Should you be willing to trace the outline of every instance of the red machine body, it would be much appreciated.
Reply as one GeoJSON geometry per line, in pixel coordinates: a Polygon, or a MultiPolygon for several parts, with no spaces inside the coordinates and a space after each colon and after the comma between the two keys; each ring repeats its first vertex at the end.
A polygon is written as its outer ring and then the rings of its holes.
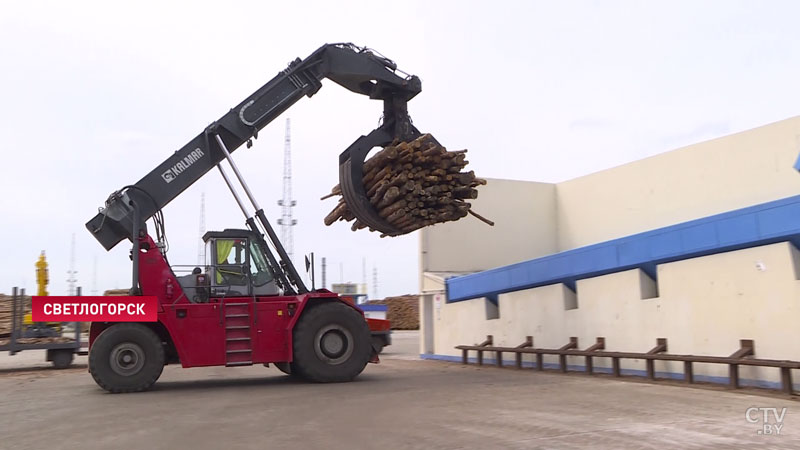
{"type": "Polygon", "coordinates": [[[126,239],[133,242],[131,295],[157,296],[160,305],[157,322],[92,323],[90,333],[89,370],[98,385],[112,393],[146,391],[158,380],[164,365],[180,363],[183,367],[216,366],[237,366],[274,363],[282,372],[314,382],[343,382],[355,379],[369,362],[378,362],[377,354],[389,341],[388,321],[366,320],[358,306],[327,290],[314,288],[308,289],[230,154],[245,144],[250,148],[259,131],[300,99],[317,93],[325,77],[349,90],[383,102],[382,125],[365,136],[361,136],[339,155],[339,178],[343,194],[356,217],[369,226],[391,236],[399,234],[368,201],[363,182],[363,167],[370,150],[398,141],[410,141],[421,135],[409,118],[406,104],[422,90],[420,78],[398,70],[396,64],[373,50],[346,43],[324,45],[304,60],[298,59],[209,126],[138,181],[112,193],[85,226],[107,251],[126,239]],[[207,232],[203,239],[213,250],[204,267],[195,267],[188,273],[167,261],[167,244],[162,208],[211,170],[217,168],[244,216],[247,229],[207,232]],[[221,162],[227,161],[252,208],[241,197],[221,162]],[[153,219],[155,239],[148,234],[146,221],[153,219]]]}
{"type": "MultiPolygon", "coordinates": [[[[282,362],[289,363],[293,361],[292,343],[294,326],[306,307],[314,302],[342,302],[363,315],[362,311],[333,292],[322,291],[290,296],[241,297],[209,298],[208,303],[192,303],[183,291],[174,273],[151,237],[140,239],[139,271],[142,295],[155,296],[159,299],[158,323],[143,323],[152,329],[168,346],[166,363],[180,363],[184,368],[208,366],[233,366],[282,362]]],[[[96,338],[112,323],[91,323],[89,342],[90,352],[96,338]]],[[[388,330],[388,320],[366,319],[371,327],[379,331],[388,330]]],[[[370,362],[378,362],[377,351],[373,350],[370,362]]]]}

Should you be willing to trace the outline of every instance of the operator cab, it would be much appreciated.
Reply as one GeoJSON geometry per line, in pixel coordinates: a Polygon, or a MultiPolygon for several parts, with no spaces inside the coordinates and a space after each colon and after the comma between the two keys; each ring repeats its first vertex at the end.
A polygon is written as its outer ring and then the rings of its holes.
{"type": "Polygon", "coordinates": [[[229,296],[258,296],[277,295],[279,290],[263,253],[258,243],[259,237],[249,230],[235,229],[227,229],[220,232],[207,232],[203,237],[208,257],[207,270],[211,287],[211,297],[229,296]]]}
{"type": "Polygon", "coordinates": [[[208,302],[209,298],[267,296],[278,295],[280,291],[275,281],[274,276],[259,245],[259,237],[249,230],[237,229],[227,229],[223,231],[209,231],[202,237],[206,247],[206,273],[202,274],[199,268],[189,275],[178,277],[179,282],[190,301],[199,303],[208,302]]]}

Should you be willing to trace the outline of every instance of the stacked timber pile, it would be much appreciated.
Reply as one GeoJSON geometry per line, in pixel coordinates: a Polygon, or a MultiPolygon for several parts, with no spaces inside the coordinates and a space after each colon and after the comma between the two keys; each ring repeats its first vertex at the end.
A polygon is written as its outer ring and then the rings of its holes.
{"type": "MultiPolygon", "coordinates": [[[[0,337],[6,337],[10,336],[12,325],[12,296],[10,295],[0,294],[0,337]]],[[[31,313],[31,296],[24,296],[22,302],[22,312],[18,312],[18,320],[22,320],[25,314],[31,313]]]]}
{"type": "MultiPolygon", "coordinates": [[[[69,343],[74,342],[74,339],[69,337],[44,337],[40,338],[18,338],[15,342],[19,344],[23,344],[62,343],[69,343]]],[[[10,339],[6,338],[0,340],[0,346],[3,346],[9,343],[10,339]]]]}
{"type": "MultiPolygon", "coordinates": [[[[13,297],[9,295],[0,294],[0,346],[8,344],[9,338],[11,334],[12,324],[12,301],[13,297]]],[[[41,338],[20,338],[16,340],[17,343],[26,344],[51,343],[63,343],[75,341],[72,337],[43,337],[41,338]]],[[[23,330],[25,326],[21,323],[26,315],[31,313],[31,296],[23,296],[21,301],[22,311],[17,311],[18,328],[23,330]]],[[[88,324],[84,324],[85,330],[83,331],[88,331],[88,324]]]]}
{"type": "Polygon", "coordinates": [[[388,297],[382,300],[369,301],[368,304],[387,305],[387,318],[391,323],[391,328],[397,330],[414,330],[419,329],[419,295],[404,295],[395,297],[388,297]]]}
{"type": "Polygon", "coordinates": [[[104,291],[104,296],[125,296],[129,295],[129,289],[125,288],[127,289],[112,289],[104,291]]]}
{"type": "MultiPolygon", "coordinates": [[[[428,133],[411,142],[400,142],[384,148],[364,163],[363,172],[364,187],[370,202],[384,220],[405,234],[429,225],[457,220],[471,214],[490,225],[494,224],[471,210],[471,204],[466,200],[478,198],[477,186],[486,184],[486,180],[476,177],[473,171],[461,172],[467,164],[466,155],[467,150],[449,151],[434,140],[428,133]]],[[[354,231],[368,227],[358,219],[348,207],[344,198],[340,198],[338,205],[324,218],[324,223],[329,226],[339,220],[354,221],[350,228],[354,231]]],[[[337,185],[324,199],[342,194],[341,186],[337,185]]]]}

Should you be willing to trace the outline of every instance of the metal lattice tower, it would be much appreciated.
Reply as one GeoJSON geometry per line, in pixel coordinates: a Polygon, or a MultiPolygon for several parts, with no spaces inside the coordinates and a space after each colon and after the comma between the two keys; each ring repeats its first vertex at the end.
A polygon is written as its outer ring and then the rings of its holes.
{"type": "Polygon", "coordinates": [[[205,195],[204,191],[201,195],[200,207],[199,228],[198,244],[197,265],[200,266],[204,266],[206,257],[205,250],[205,246],[203,240],[203,236],[206,230],[205,219],[205,195]]]}
{"type": "Polygon", "coordinates": [[[291,148],[290,119],[286,118],[286,125],[284,147],[284,163],[283,186],[283,198],[277,202],[282,208],[281,218],[277,221],[281,227],[281,240],[288,256],[291,260],[293,256],[293,236],[292,227],[297,224],[297,220],[293,219],[292,214],[292,208],[296,205],[296,201],[292,200],[291,173],[291,148]]]}
{"type": "Polygon", "coordinates": [[[322,288],[325,289],[327,288],[326,281],[326,273],[327,269],[326,262],[326,257],[322,257],[321,267],[322,273],[322,288]]]}
{"type": "Polygon", "coordinates": [[[68,296],[74,296],[76,291],[76,283],[77,281],[76,276],[77,272],[75,269],[75,235],[73,232],[71,241],[70,264],[69,269],[67,272],[68,276],[67,280],[68,286],[68,296]]]}
{"type": "Polygon", "coordinates": [[[373,266],[373,299],[377,300],[378,298],[378,276],[377,267],[373,266]]]}
{"type": "Polygon", "coordinates": [[[362,282],[366,289],[366,287],[368,282],[367,273],[367,265],[366,258],[362,256],[362,282]]]}
{"type": "Polygon", "coordinates": [[[92,285],[92,290],[91,292],[93,296],[96,296],[98,291],[97,288],[97,258],[98,257],[94,256],[93,261],[92,285]]]}

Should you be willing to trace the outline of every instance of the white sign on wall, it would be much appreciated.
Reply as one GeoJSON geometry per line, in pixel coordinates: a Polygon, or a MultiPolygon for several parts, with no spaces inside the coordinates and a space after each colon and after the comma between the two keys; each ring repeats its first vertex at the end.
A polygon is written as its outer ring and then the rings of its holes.
{"type": "Polygon", "coordinates": [[[437,320],[441,319],[440,318],[440,312],[444,298],[444,294],[434,294],[433,297],[437,320]]]}

